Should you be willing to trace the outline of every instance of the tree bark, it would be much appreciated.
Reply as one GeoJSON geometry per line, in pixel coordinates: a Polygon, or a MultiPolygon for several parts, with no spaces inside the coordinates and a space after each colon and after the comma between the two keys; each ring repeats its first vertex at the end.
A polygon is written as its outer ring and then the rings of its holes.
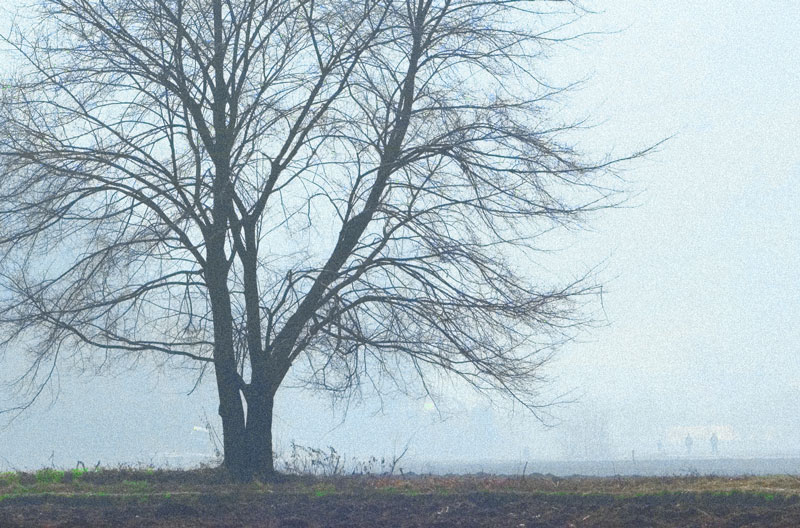
{"type": "Polygon", "coordinates": [[[264,477],[272,477],[275,472],[273,457],[272,426],[274,394],[271,388],[263,388],[255,392],[251,392],[247,400],[248,407],[247,412],[246,439],[250,466],[255,474],[264,477]]]}

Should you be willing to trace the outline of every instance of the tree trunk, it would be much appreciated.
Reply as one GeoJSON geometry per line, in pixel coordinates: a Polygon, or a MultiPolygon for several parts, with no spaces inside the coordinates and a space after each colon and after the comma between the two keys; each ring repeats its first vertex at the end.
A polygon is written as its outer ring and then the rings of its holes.
{"type": "Polygon", "coordinates": [[[252,470],[259,476],[270,478],[275,472],[273,457],[272,426],[274,394],[270,388],[264,387],[252,387],[253,391],[248,395],[247,402],[248,407],[247,412],[246,437],[247,447],[249,451],[249,460],[252,470]]]}
{"type": "MultiPolygon", "coordinates": [[[[270,478],[275,475],[273,455],[272,426],[274,395],[271,390],[255,392],[248,390],[246,399],[247,403],[246,424],[238,419],[244,415],[238,413],[244,409],[226,408],[222,403],[225,398],[239,398],[240,393],[225,390],[225,386],[221,385],[217,376],[220,395],[220,413],[223,423],[224,466],[236,480],[247,481],[255,477],[270,478]]],[[[237,400],[241,406],[241,399],[237,400]]]]}

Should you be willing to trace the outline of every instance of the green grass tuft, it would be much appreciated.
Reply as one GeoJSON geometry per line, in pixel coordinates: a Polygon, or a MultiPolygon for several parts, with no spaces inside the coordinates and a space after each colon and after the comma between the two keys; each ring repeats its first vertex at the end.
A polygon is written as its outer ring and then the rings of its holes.
{"type": "Polygon", "coordinates": [[[35,477],[37,483],[42,484],[57,484],[62,482],[64,478],[65,473],[64,471],[47,468],[37,471],[35,477]]]}
{"type": "Polygon", "coordinates": [[[20,480],[19,474],[16,472],[4,472],[0,474],[0,486],[12,486],[16,484],[19,484],[20,480]]]}
{"type": "Polygon", "coordinates": [[[317,497],[323,497],[332,494],[336,492],[336,488],[333,484],[321,483],[320,484],[313,486],[314,494],[317,497]]]}

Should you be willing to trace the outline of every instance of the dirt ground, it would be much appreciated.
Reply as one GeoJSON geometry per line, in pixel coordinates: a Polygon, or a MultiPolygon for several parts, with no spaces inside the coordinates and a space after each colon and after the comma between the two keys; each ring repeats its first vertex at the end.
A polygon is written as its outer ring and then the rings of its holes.
{"type": "Polygon", "coordinates": [[[791,477],[739,478],[597,479],[538,476],[525,478],[481,477],[362,477],[300,478],[274,483],[233,484],[203,477],[134,472],[128,473],[110,472],[104,475],[49,476],[44,480],[28,474],[0,479],[0,527],[44,526],[126,526],[183,527],[206,526],[291,528],[354,527],[613,527],[624,526],[645,527],[793,527],[800,526],[800,481],[791,477]]]}

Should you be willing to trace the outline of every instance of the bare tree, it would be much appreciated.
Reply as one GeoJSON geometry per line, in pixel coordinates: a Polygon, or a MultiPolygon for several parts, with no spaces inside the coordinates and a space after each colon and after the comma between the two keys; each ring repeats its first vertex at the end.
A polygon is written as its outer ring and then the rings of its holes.
{"type": "Polygon", "coordinates": [[[612,192],[598,183],[611,164],[586,162],[559,139],[568,128],[551,122],[546,107],[555,92],[536,81],[536,59],[551,40],[544,17],[555,2],[501,0],[39,0],[33,28],[17,29],[7,38],[24,64],[11,77],[0,101],[0,334],[5,352],[27,349],[30,366],[25,378],[38,394],[60,357],[97,366],[131,354],[214,368],[219,397],[226,467],[240,477],[273,473],[271,428],[274,396],[292,368],[311,384],[344,395],[367,383],[428,390],[430,375],[454,375],[482,391],[499,391],[536,410],[541,368],[552,347],[578,322],[574,301],[594,288],[582,280],[556,287],[541,286],[525,266],[537,234],[612,204],[612,192]]]}

